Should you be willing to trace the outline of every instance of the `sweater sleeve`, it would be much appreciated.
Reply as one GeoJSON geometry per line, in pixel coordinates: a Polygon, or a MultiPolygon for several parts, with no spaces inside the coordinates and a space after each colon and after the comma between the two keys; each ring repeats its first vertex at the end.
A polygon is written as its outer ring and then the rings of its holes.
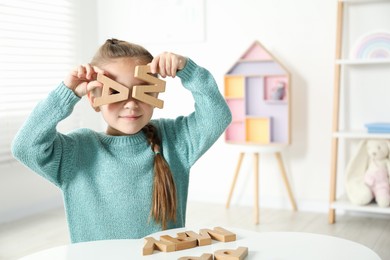
{"type": "MultiPolygon", "coordinates": [[[[14,138],[11,149],[15,158],[34,171],[50,181],[57,186],[61,186],[61,165],[66,161],[70,159],[67,151],[72,144],[66,135],[57,132],[56,128],[58,123],[70,115],[75,105],[81,99],[62,83],[57,88],[50,92],[47,98],[39,102],[14,138]]],[[[67,164],[69,168],[72,164],[67,164]]]]}
{"type": "Polygon", "coordinates": [[[232,118],[231,112],[219,90],[214,78],[210,72],[204,68],[199,66],[190,59],[188,59],[185,68],[176,74],[181,80],[183,86],[191,92],[195,102],[195,111],[187,116],[180,116],[164,127],[165,134],[169,136],[170,141],[172,141],[177,145],[176,149],[181,160],[187,162],[190,167],[215,143],[231,122],[232,118]]]}

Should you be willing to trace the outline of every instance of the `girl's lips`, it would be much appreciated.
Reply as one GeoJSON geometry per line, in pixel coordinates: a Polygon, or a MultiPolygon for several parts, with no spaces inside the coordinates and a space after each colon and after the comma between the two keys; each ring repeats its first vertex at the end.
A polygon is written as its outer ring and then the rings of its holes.
{"type": "Polygon", "coordinates": [[[142,116],[131,115],[128,115],[124,116],[119,116],[119,118],[131,120],[135,120],[141,117],[142,116]]]}

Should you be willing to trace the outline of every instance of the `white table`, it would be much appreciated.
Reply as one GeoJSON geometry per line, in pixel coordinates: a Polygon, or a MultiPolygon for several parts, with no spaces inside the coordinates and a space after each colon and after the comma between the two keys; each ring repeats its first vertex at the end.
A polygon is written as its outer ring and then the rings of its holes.
{"type": "MultiPolygon", "coordinates": [[[[144,239],[114,240],[109,240],[80,243],[57,247],[39,252],[22,258],[22,260],[100,260],[114,259],[117,260],[128,260],[143,259],[141,260],[177,259],[184,256],[198,257],[205,253],[213,254],[215,251],[223,249],[236,249],[239,247],[248,247],[249,253],[246,259],[287,260],[315,260],[344,260],[348,259],[361,260],[380,260],[380,257],[370,249],[360,244],[351,241],[330,236],[308,233],[286,232],[253,232],[240,229],[223,227],[237,235],[236,241],[226,243],[213,240],[211,245],[199,247],[173,252],[166,252],[154,251],[154,255],[142,256],[142,251],[144,243],[144,239]]],[[[199,232],[199,228],[182,228],[155,233],[149,236],[159,239],[160,235],[170,235],[176,238],[176,233],[190,230],[195,232],[199,232]]],[[[214,227],[201,227],[211,229],[214,227]]]]}

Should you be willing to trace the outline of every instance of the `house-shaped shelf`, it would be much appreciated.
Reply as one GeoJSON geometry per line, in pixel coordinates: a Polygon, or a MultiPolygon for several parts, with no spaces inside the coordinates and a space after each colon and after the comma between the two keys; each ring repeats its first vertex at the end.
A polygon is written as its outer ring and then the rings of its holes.
{"type": "Polygon", "coordinates": [[[286,145],[290,143],[290,97],[291,93],[290,80],[290,74],[284,66],[259,42],[255,41],[233,66],[229,70],[224,77],[224,84],[225,88],[224,92],[225,98],[232,112],[233,120],[227,129],[225,135],[226,142],[230,143],[272,145],[277,144],[286,145]]]}

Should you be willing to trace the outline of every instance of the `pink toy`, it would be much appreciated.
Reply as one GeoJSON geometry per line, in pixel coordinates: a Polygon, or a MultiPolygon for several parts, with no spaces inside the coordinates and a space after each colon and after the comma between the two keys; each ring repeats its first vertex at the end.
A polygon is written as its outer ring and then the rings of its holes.
{"type": "Polygon", "coordinates": [[[370,139],[361,141],[354,156],[351,159],[347,166],[346,173],[346,189],[348,197],[353,204],[360,205],[365,205],[370,203],[374,198],[379,207],[386,207],[390,206],[390,144],[389,140],[381,139],[370,139]]]}
{"type": "Polygon", "coordinates": [[[388,207],[390,204],[390,190],[389,173],[389,169],[390,161],[388,157],[390,152],[387,141],[374,140],[370,140],[367,144],[367,151],[369,155],[370,159],[367,170],[364,177],[364,181],[370,188],[377,203],[381,207],[388,207]]]}

